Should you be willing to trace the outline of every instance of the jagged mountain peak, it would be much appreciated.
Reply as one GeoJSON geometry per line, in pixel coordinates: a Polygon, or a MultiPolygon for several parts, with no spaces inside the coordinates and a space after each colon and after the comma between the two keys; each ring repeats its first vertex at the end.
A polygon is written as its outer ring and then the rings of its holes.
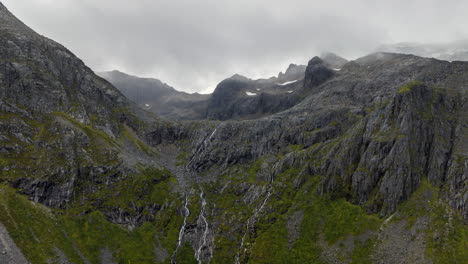
{"type": "Polygon", "coordinates": [[[313,87],[317,86],[321,84],[335,75],[335,74],[334,70],[330,69],[326,64],[320,57],[316,56],[315,55],[308,63],[305,74],[304,81],[304,86],[307,87],[313,87]]]}
{"type": "Polygon", "coordinates": [[[287,72],[294,69],[295,67],[296,69],[299,65],[293,63],[289,64],[289,65],[286,71],[287,72]]]}
{"type": "Polygon", "coordinates": [[[313,58],[309,60],[308,65],[308,66],[319,65],[320,65],[324,64],[324,61],[318,56],[314,56],[313,58]]]}
{"type": "Polygon", "coordinates": [[[291,63],[288,67],[284,73],[280,72],[277,78],[271,80],[278,82],[283,82],[292,81],[300,79],[302,79],[304,75],[306,67],[305,65],[299,65],[291,63]]]}
{"type": "Polygon", "coordinates": [[[299,65],[292,63],[290,63],[284,74],[286,75],[290,74],[294,74],[299,71],[303,71],[305,66],[306,65],[299,65]]]}

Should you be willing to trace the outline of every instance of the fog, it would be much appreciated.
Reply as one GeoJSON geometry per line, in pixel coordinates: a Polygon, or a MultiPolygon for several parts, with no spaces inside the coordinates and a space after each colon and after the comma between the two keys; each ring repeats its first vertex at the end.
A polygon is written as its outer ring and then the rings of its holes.
{"type": "Polygon", "coordinates": [[[134,75],[157,78],[181,90],[192,92],[211,92],[219,81],[236,73],[254,78],[275,76],[291,63],[305,64],[312,57],[324,51],[332,51],[348,59],[353,59],[371,52],[383,44],[403,42],[436,43],[468,38],[466,27],[468,23],[468,1],[456,0],[437,1],[433,0],[356,1],[291,0],[287,1],[265,0],[196,0],[2,0],[3,4],[24,22],[38,32],[63,44],[78,56],[95,71],[118,70],[134,75]]]}

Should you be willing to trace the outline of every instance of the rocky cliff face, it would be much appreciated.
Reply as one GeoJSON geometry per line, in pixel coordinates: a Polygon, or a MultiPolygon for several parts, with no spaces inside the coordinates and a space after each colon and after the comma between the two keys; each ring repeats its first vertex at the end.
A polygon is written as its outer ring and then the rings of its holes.
{"type": "Polygon", "coordinates": [[[306,67],[306,65],[302,65],[290,64],[284,73],[282,72],[279,73],[277,78],[270,78],[270,80],[274,80],[278,83],[283,83],[296,80],[299,80],[303,78],[306,67]]]}
{"type": "Polygon", "coordinates": [[[407,55],[376,53],[346,64],[337,72],[317,56],[308,63],[303,80],[286,84],[235,76],[222,82],[212,96],[209,110],[215,120],[187,121],[166,121],[138,108],[109,83],[98,77],[78,59],[59,44],[38,35],[21,23],[0,4],[0,201],[0,220],[30,263],[311,263],[462,263],[468,257],[466,253],[468,124],[467,101],[468,63],[439,61],[407,55]],[[250,120],[232,120],[246,116],[256,116],[250,120]]]}

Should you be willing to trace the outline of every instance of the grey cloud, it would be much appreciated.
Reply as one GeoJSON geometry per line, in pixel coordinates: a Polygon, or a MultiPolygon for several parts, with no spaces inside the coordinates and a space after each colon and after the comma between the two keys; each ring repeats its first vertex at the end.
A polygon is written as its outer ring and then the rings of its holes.
{"type": "Polygon", "coordinates": [[[306,63],[308,59],[326,50],[330,50],[348,58],[354,58],[368,53],[381,44],[392,42],[407,41],[434,42],[466,37],[463,27],[468,21],[463,12],[468,6],[466,1],[407,0],[385,1],[337,1],[293,0],[289,1],[243,0],[232,1],[206,0],[151,0],[3,0],[4,4],[16,15],[35,30],[67,46],[96,71],[116,69],[136,75],[159,78],[179,89],[192,92],[212,90],[219,81],[236,73],[252,77],[269,77],[286,68],[289,63],[306,63]]]}

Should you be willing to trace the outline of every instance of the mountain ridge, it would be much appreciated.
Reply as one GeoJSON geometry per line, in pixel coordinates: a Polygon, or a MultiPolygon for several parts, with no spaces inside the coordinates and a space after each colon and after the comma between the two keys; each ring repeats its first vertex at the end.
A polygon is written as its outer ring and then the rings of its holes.
{"type": "MultiPolygon", "coordinates": [[[[165,118],[179,120],[192,120],[211,119],[215,120],[238,119],[255,119],[287,109],[298,102],[305,96],[302,85],[302,81],[307,66],[293,64],[291,63],[285,71],[269,78],[251,79],[242,75],[236,74],[220,82],[210,95],[190,94],[180,92],[156,79],[146,78],[141,78],[116,71],[112,72],[103,72],[99,74],[118,87],[124,94],[143,108],[165,118]],[[229,86],[236,83],[242,84],[243,88],[237,89],[229,86]]],[[[332,53],[325,53],[324,65],[328,67],[341,67],[348,61],[332,53]]]]}

